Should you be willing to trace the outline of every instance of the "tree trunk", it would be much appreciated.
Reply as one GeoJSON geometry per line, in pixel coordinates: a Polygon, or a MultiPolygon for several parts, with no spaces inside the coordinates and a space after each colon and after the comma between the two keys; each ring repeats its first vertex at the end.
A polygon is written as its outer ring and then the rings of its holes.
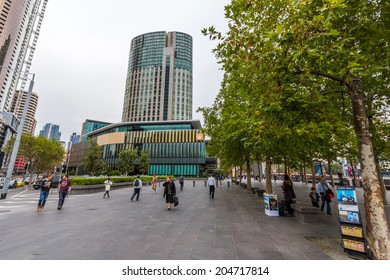
{"type": "Polygon", "coordinates": [[[379,181],[373,150],[373,146],[368,126],[368,120],[366,114],[363,93],[363,85],[360,79],[353,79],[348,86],[348,91],[352,104],[355,129],[356,136],[358,140],[359,157],[362,170],[362,174],[364,197],[364,203],[366,215],[366,236],[368,244],[373,255],[374,259],[390,260],[390,236],[389,229],[384,208],[384,202],[379,181]]]}
{"type": "Polygon", "coordinates": [[[335,187],[332,171],[331,168],[331,161],[332,160],[328,159],[328,167],[329,173],[331,180],[331,184],[334,189],[335,187]]]}
{"type": "Polygon", "coordinates": [[[378,175],[379,177],[379,181],[381,188],[382,195],[383,197],[383,201],[384,205],[388,205],[388,204],[386,196],[386,190],[382,174],[381,169],[379,164],[379,160],[378,160],[376,155],[374,152],[375,162],[376,166],[378,175]]]}
{"type": "Polygon", "coordinates": [[[304,180],[306,181],[304,181],[307,186],[308,182],[307,177],[306,167],[305,158],[304,161],[303,166],[304,170],[303,168],[304,176],[304,180]]]}
{"type": "Polygon", "coordinates": [[[262,180],[262,163],[260,162],[258,162],[258,170],[259,182],[263,181],[262,180]]]}
{"type": "Polygon", "coordinates": [[[288,166],[286,165],[288,165],[287,161],[287,157],[285,154],[284,159],[284,174],[288,174],[288,166]]]}
{"type": "Polygon", "coordinates": [[[246,155],[245,157],[246,165],[247,181],[246,179],[247,183],[247,191],[251,191],[251,171],[250,160],[249,156],[246,155]]]}
{"type": "Polygon", "coordinates": [[[312,165],[312,187],[316,188],[314,187],[316,187],[315,174],[316,174],[315,171],[315,163],[313,160],[312,165]]]}
{"type": "Polygon", "coordinates": [[[272,194],[272,186],[271,171],[272,165],[270,157],[267,156],[266,159],[266,189],[266,193],[272,194]]]}

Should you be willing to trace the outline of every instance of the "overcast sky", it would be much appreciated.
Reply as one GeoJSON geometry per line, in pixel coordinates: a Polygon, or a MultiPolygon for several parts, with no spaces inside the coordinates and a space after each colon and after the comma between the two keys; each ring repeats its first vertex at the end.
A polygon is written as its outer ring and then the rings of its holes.
{"type": "Polygon", "coordinates": [[[219,90],[223,75],[212,51],[216,43],[201,34],[201,29],[213,25],[220,31],[227,31],[227,21],[224,17],[224,7],[231,2],[227,0],[144,0],[140,1],[130,0],[49,0],[47,7],[30,73],[36,73],[34,91],[40,96],[36,116],[37,122],[36,135],[46,123],[60,124],[61,140],[68,141],[73,131],[80,135],[82,123],[87,119],[91,119],[115,123],[121,121],[127,66],[131,40],[138,35],[155,31],[180,31],[193,36],[193,119],[200,119],[203,123],[202,115],[195,112],[198,107],[211,106],[219,90]]]}

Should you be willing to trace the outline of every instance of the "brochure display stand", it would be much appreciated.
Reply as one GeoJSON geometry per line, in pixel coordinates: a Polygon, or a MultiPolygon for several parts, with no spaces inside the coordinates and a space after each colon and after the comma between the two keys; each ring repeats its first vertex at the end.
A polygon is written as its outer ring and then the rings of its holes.
{"type": "Polygon", "coordinates": [[[342,240],[342,245],[345,251],[350,255],[361,256],[365,258],[368,256],[368,252],[366,244],[360,212],[359,210],[355,187],[349,186],[338,186],[337,191],[338,217],[340,224],[340,232],[342,240]]]}
{"type": "Polygon", "coordinates": [[[264,193],[264,198],[265,214],[269,216],[279,216],[279,209],[277,195],[275,194],[270,194],[264,193]]]}

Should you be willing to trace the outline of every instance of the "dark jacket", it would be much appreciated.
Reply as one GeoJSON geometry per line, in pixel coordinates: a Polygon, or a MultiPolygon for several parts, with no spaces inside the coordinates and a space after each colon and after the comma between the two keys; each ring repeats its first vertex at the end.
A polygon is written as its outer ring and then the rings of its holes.
{"type": "Polygon", "coordinates": [[[172,181],[168,181],[170,182],[165,182],[163,183],[164,189],[163,197],[167,196],[165,195],[170,195],[172,197],[176,196],[176,190],[175,183],[172,181]]]}
{"type": "Polygon", "coordinates": [[[53,185],[52,180],[53,179],[49,180],[47,178],[43,180],[42,183],[41,191],[50,191],[50,190],[52,187],[53,185]]]}
{"type": "Polygon", "coordinates": [[[296,197],[293,189],[293,185],[291,180],[289,178],[288,180],[284,180],[282,186],[281,186],[283,190],[284,198],[287,201],[292,201],[292,199],[296,197]]]}

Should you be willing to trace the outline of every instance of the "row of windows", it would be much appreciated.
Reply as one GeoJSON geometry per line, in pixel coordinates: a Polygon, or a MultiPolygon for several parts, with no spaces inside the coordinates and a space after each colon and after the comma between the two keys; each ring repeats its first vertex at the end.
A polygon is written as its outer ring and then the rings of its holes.
{"type": "Polygon", "coordinates": [[[154,175],[152,174],[161,175],[172,175],[177,177],[180,176],[194,176],[198,177],[200,173],[200,166],[198,165],[150,165],[149,168],[149,175],[154,175]]]}
{"type": "Polygon", "coordinates": [[[135,131],[126,133],[125,139],[125,143],[131,144],[136,143],[177,143],[200,142],[204,142],[203,135],[200,130],[174,130],[170,131],[135,131]]]}
{"type": "Polygon", "coordinates": [[[152,143],[154,144],[148,143],[144,144],[144,149],[148,150],[151,158],[169,158],[172,160],[175,158],[205,158],[205,143],[196,143],[152,143]]]}

